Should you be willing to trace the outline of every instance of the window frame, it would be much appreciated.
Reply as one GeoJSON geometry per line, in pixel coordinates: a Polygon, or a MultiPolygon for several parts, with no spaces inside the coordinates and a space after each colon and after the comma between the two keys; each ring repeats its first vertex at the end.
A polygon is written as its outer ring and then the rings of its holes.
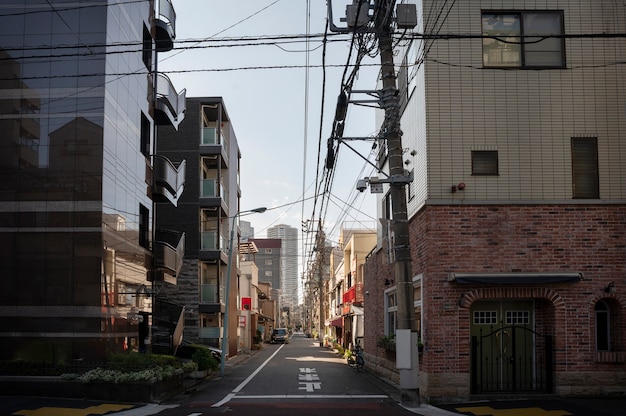
{"type": "Polygon", "coordinates": [[[572,199],[600,199],[600,187],[598,151],[598,142],[597,137],[572,137],[571,139],[572,199]],[[576,152],[585,150],[581,148],[575,150],[576,144],[592,146],[594,154],[587,154],[585,160],[582,159],[582,155],[576,152]],[[583,186],[581,182],[587,183],[583,186]]]}
{"type": "MultiPolygon", "coordinates": [[[[481,10],[481,33],[485,36],[482,40],[482,59],[484,68],[509,69],[566,69],[565,36],[564,14],[562,10],[481,10]],[[520,39],[507,42],[511,44],[519,44],[519,64],[508,64],[502,59],[498,62],[493,64],[485,61],[485,51],[490,42],[498,42],[501,44],[507,43],[494,38],[504,39],[508,37],[514,37],[520,39]],[[541,38],[541,35],[525,35],[525,20],[531,15],[551,15],[558,16],[559,30],[559,35],[544,35],[542,40],[537,41],[537,38],[541,38]],[[535,44],[554,36],[559,36],[559,48],[560,50],[559,63],[551,65],[547,64],[533,64],[528,62],[532,56],[541,51],[529,49],[531,45],[535,44]],[[496,34],[490,35],[488,31],[484,26],[484,22],[487,15],[507,15],[511,16],[516,15],[519,23],[518,33],[514,36],[504,34],[498,35],[496,34]]],[[[556,54],[557,50],[552,52],[556,54]]]]}
{"type": "Polygon", "coordinates": [[[142,247],[148,249],[150,248],[150,211],[147,207],[142,204],[139,204],[138,226],[139,232],[138,244],[142,247]]]}
{"type": "Polygon", "coordinates": [[[497,150],[471,150],[471,176],[499,176],[499,156],[497,150]],[[482,165],[484,165],[488,162],[495,163],[492,170],[483,169],[479,170],[478,165],[478,161],[482,165]],[[491,155],[496,159],[494,160],[488,161],[485,159],[479,161],[475,157],[478,157],[480,155],[484,156],[491,155]]]}
{"type": "Polygon", "coordinates": [[[611,351],[611,309],[609,305],[602,300],[599,300],[594,307],[595,333],[595,339],[596,351],[611,351]]]}
{"type": "Polygon", "coordinates": [[[472,319],[473,325],[487,325],[492,326],[498,324],[498,310],[475,310],[472,315],[472,319]]]}
{"type": "Polygon", "coordinates": [[[398,320],[398,316],[397,293],[395,285],[394,287],[389,289],[385,290],[384,295],[384,331],[386,336],[394,336],[397,328],[398,320]],[[391,318],[390,317],[393,316],[393,323],[391,318]],[[392,298],[393,302],[389,300],[392,298]]]}

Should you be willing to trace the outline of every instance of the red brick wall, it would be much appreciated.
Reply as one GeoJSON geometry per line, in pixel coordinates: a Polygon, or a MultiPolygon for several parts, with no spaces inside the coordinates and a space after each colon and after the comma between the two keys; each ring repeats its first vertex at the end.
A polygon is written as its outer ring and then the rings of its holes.
{"type": "MultiPolygon", "coordinates": [[[[447,206],[426,206],[411,220],[410,227],[413,275],[421,274],[423,278],[423,340],[426,346],[420,362],[420,371],[430,373],[469,373],[470,363],[469,308],[473,301],[484,299],[537,299],[537,320],[545,330],[555,334],[556,372],[625,371],[625,364],[597,363],[595,347],[594,306],[600,298],[607,299],[618,312],[613,318],[622,321],[612,343],[622,351],[626,351],[626,207],[622,205],[492,205],[447,206]],[[463,285],[448,281],[449,272],[583,272],[584,279],[578,283],[549,284],[541,287],[517,286],[491,286],[463,285]],[[604,289],[612,280],[617,288],[614,294],[605,294],[604,289]]],[[[370,291],[366,306],[366,341],[369,349],[383,333],[383,293],[385,279],[394,279],[392,266],[384,264],[382,253],[378,251],[366,264],[365,289],[370,291]]]]}

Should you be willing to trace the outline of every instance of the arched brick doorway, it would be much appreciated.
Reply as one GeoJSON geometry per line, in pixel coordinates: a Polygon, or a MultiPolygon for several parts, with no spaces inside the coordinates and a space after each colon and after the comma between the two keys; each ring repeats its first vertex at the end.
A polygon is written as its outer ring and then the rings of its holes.
{"type": "Polygon", "coordinates": [[[467,292],[461,297],[460,304],[468,311],[469,319],[471,348],[470,355],[471,394],[526,393],[550,393],[554,391],[554,340],[558,318],[563,303],[558,293],[548,289],[516,288],[485,288],[467,292]]]}

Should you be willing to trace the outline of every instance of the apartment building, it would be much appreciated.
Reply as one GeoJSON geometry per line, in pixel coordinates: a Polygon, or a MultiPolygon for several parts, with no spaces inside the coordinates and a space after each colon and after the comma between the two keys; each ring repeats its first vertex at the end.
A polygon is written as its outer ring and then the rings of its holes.
{"type": "Polygon", "coordinates": [[[281,293],[281,297],[280,301],[282,306],[290,308],[299,304],[298,281],[298,229],[294,227],[284,224],[278,224],[267,229],[267,239],[279,239],[282,241],[281,246],[281,280],[280,285],[281,293]]]}
{"type": "MultiPolygon", "coordinates": [[[[626,368],[626,149],[623,138],[626,127],[625,62],[626,42],[623,37],[626,10],[623,4],[611,1],[474,1],[443,3],[432,1],[409,2],[417,5],[418,25],[412,33],[433,36],[404,36],[397,39],[398,88],[405,167],[415,175],[407,191],[416,328],[424,348],[419,357],[419,387],[423,400],[465,400],[483,395],[537,394],[584,395],[623,394],[626,368]]],[[[389,226],[379,229],[378,248],[366,261],[365,288],[371,293],[365,308],[366,363],[393,379],[398,379],[395,350],[382,340],[393,338],[398,314],[392,252],[393,236],[389,226]]],[[[383,192],[379,209],[383,224],[393,224],[390,196],[383,192]]],[[[388,170],[385,142],[380,142],[379,167],[388,170]]]]}
{"type": "Polygon", "coordinates": [[[170,1],[150,2],[58,2],[9,0],[0,4],[0,211],[0,258],[4,267],[0,287],[0,359],[64,363],[79,359],[101,360],[109,353],[126,349],[145,350],[149,347],[149,328],[153,304],[150,295],[156,286],[176,281],[184,249],[184,236],[175,233],[161,241],[152,225],[153,201],[161,199],[175,205],[184,185],[184,162],[154,158],[155,124],[178,125],[184,116],[184,103],[165,75],[154,72],[158,54],[172,49],[175,32],[175,13],[170,1]]]}
{"type": "MultiPolygon", "coordinates": [[[[175,160],[186,159],[187,180],[185,192],[182,196],[177,207],[159,203],[156,208],[156,221],[159,228],[184,231],[186,238],[185,259],[177,285],[165,287],[158,297],[165,301],[175,303],[185,308],[185,327],[183,336],[186,341],[221,347],[227,304],[229,308],[229,345],[227,349],[229,355],[236,355],[238,348],[237,334],[238,296],[239,257],[238,252],[240,233],[238,223],[239,201],[240,197],[239,176],[241,155],[234,129],[222,97],[187,97],[186,102],[186,118],[177,131],[167,125],[159,129],[158,155],[175,160]],[[229,249],[232,244],[236,251],[232,253],[233,265],[228,276],[229,249]],[[228,278],[232,289],[227,294],[228,278]]],[[[170,325],[169,333],[173,335],[174,327],[170,325]]]]}
{"type": "Polygon", "coordinates": [[[365,303],[364,278],[364,266],[367,255],[376,247],[377,235],[375,231],[366,229],[355,229],[341,228],[338,247],[327,250],[329,272],[329,277],[324,282],[324,292],[326,299],[323,306],[325,310],[323,316],[325,325],[324,332],[327,343],[331,340],[338,343],[345,348],[351,348],[357,345],[365,348],[364,325],[364,307],[365,303]]]}

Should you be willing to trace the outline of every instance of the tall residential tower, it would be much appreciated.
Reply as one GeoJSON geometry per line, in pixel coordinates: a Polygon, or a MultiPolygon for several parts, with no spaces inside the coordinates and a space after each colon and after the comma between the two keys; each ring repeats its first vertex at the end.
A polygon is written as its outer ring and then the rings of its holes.
{"type": "Polygon", "coordinates": [[[282,240],[281,257],[281,305],[284,307],[299,305],[298,284],[298,229],[284,224],[280,224],[267,229],[267,237],[269,238],[282,240]]]}

